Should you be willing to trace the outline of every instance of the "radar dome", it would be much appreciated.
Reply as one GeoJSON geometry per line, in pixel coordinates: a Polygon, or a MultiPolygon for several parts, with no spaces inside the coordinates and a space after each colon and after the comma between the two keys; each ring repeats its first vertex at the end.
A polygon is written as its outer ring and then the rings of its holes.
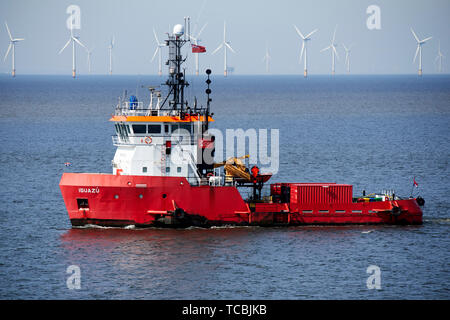
{"type": "Polygon", "coordinates": [[[184,33],[184,29],[183,25],[179,24],[178,24],[174,26],[173,30],[173,34],[178,37],[182,36],[184,33]]]}

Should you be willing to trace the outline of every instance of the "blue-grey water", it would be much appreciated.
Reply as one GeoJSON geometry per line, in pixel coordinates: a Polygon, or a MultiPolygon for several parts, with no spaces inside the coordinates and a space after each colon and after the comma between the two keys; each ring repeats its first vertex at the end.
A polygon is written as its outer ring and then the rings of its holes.
{"type": "MultiPolygon", "coordinates": [[[[419,186],[415,191],[425,198],[424,224],[420,226],[368,226],[261,228],[256,227],[176,230],[154,229],[72,229],[65,208],[58,184],[63,171],[111,173],[111,161],[115,152],[111,139],[114,127],[108,120],[119,97],[125,89],[147,100],[144,85],[161,84],[165,79],[152,76],[81,76],[74,80],[69,76],[10,76],[0,75],[0,299],[450,299],[450,179],[449,170],[450,148],[450,76],[444,76],[312,76],[306,79],[300,76],[214,76],[212,86],[212,110],[215,114],[215,128],[226,129],[271,128],[280,130],[280,170],[271,180],[278,182],[336,182],[354,184],[354,194],[391,189],[401,196],[409,196],[414,175],[419,186]],[[366,282],[369,276],[366,269],[373,264],[380,268],[381,289],[368,289],[366,282]],[[66,282],[70,275],[66,271],[71,264],[80,267],[81,289],[69,289],[66,282]],[[73,167],[65,167],[64,162],[71,162],[73,167]]],[[[205,77],[192,80],[188,97],[204,101],[205,77]]]]}

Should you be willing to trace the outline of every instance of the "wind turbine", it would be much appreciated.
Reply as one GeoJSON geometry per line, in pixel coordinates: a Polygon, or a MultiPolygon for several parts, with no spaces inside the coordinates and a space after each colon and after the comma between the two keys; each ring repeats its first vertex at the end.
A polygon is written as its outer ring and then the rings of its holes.
{"type": "MultiPolygon", "coordinates": [[[[161,48],[165,46],[165,44],[164,43],[160,43],[156,34],[156,32],[154,28],[153,29],[154,36],[157,44],[157,47],[151,60],[152,63],[155,58],[157,53],[159,53],[159,60],[158,75],[161,76],[162,74],[162,67],[161,48]]],[[[171,30],[170,27],[169,25],[169,30],[171,30]]]]}
{"type": "Polygon", "coordinates": [[[109,53],[109,72],[111,76],[112,74],[112,50],[114,47],[115,43],[115,39],[114,34],[111,39],[110,43],[108,47],[109,53]]]}
{"type": "Polygon", "coordinates": [[[336,48],[337,44],[335,42],[335,37],[337,28],[337,24],[334,31],[333,37],[329,46],[321,50],[320,52],[323,52],[329,49],[331,49],[332,55],[332,73],[330,74],[334,75],[335,73],[335,55],[339,60],[339,57],[336,48]]]}
{"type": "MultiPolygon", "coordinates": [[[[207,24],[206,22],[200,30],[195,37],[194,37],[190,35],[190,39],[192,39],[195,45],[198,45],[199,40],[200,41],[199,37],[202,32],[206,26],[207,24]]],[[[196,75],[199,75],[199,53],[194,53],[195,55],[195,71],[196,75]]]]}
{"type": "Polygon", "coordinates": [[[8,47],[7,51],[5,55],[4,60],[5,61],[12,47],[12,77],[15,77],[15,46],[17,42],[24,40],[23,38],[13,38],[11,34],[10,30],[6,21],[5,22],[5,23],[10,40],[10,43],[8,47]]]}
{"type": "Polygon", "coordinates": [[[419,66],[418,75],[421,76],[422,74],[422,45],[427,41],[431,39],[433,37],[429,37],[425,39],[421,40],[419,40],[419,39],[411,27],[411,31],[414,37],[417,42],[417,47],[413,62],[413,64],[416,60],[418,53],[419,55],[419,66]]]}
{"type": "Polygon", "coordinates": [[[303,35],[297,27],[297,26],[294,25],[294,27],[297,33],[302,39],[302,46],[300,58],[300,63],[303,55],[304,53],[304,77],[307,77],[307,45],[306,47],[307,41],[311,40],[311,35],[315,33],[319,29],[316,29],[308,34],[309,35],[303,36],[303,35]]]}
{"type": "Polygon", "coordinates": [[[59,52],[60,55],[71,42],[72,44],[72,75],[74,79],[76,76],[76,56],[75,43],[77,43],[86,49],[86,46],[80,42],[79,37],[73,35],[73,28],[71,28],[70,31],[70,37],[66,44],[64,46],[59,52]]]}
{"type": "Polygon", "coordinates": [[[441,52],[440,47],[440,40],[438,43],[438,54],[435,59],[435,63],[438,62],[438,72],[441,73],[442,71],[442,58],[445,57],[441,52]]]}
{"type": "Polygon", "coordinates": [[[353,45],[352,43],[348,48],[343,44],[343,45],[345,52],[346,56],[345,57],[345,64],[347,67],[347,73],[350,73],[350,52],[353,45]]]}
{"type": "Polygon", "coordinates": [[[226,24],[224,21],[224,35],[223,42],[220,44],[218,48],[213,51],[212,54],[214,54],[223,47],[224,49],[224,75],[226,78],[227,74],[227,48],[233,52],[234,53],[236,53],[232,48],[229,41],[228,43],[226,40],[226,24]]]}
{"type": "Polygon", "coordinates": [[[269,56],[268,44],[266,42],[266,52],[262,60],[264,62],[265,60],[266,66],[266,73],[269,73],[269,62],[271,58],[270,54],[269,56]]]}
{"type": "Polygon", "coordinates": [[[90,75],[91,72],[91,57],[93,49],[94,48],[90,49],[86,48],[87,53],[87,57],[88,71],[90,75]]]}

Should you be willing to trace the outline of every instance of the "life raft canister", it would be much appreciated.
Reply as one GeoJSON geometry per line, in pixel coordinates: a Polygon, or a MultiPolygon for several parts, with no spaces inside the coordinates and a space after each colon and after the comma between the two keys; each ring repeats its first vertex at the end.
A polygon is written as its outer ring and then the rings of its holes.
{"type": "Polygon", "coordinates": [[[423,206],[425,204],[425,200],[421,197],[420,196],[416,198],[416,201],[419,206],[423,206]]]}

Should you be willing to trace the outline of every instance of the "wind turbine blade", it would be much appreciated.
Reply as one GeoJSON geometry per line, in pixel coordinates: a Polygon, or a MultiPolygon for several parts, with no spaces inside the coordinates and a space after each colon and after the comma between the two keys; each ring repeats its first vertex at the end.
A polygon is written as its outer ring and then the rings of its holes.
{"type": "Polygon", "coordinates": [[[421,43],[424,43],[429,40],[433,38],[431,37],[429,37],[421,41],[421,43]]]}
{"type": "Polygon", "coordinates": [[[315,30],[309,33],[306,37],[307,38],[308,38],[314,34],[314,33],[318,31],[318,29],[315,29],[315,30]]]}
{"type": "Polygon", "coordinates": [[[18,41],[22,41],[26,39],[23,38],[16,38],[12,40],[17,42],[18,41]]]}
{"type": "Polygon", "coordinates": [[[10,30],[6,21],[5,22],[5,23],[7,30],[9,36],[11,41],[13,40],[10,30]]]}
{"type": "Polygon", "coordinates": [[[339,60],[339,56],[335,47],[336,46],[332,46],[332,48],[334,52],[335,53],[338,60],[339,60]]]}
{"type": "Polygon", "coordinates": [[[155,58],[158,52],[159,49],[160,51],[160,47],[158,45],[151,60],[152,63],[155,58]]]}
{"type": "Polygon", "coordinates": [[[412,28],[410,28],[413,35],[417,42],[420,42],[419,38],[417,36],[412,28]]]}
{"type": "Polygon", "coordinates": [[[74,37],[75,38],[73,38],[75,42],[76,42],[83,47],[86,48],[86,46],[82,43],[80,43],[82,42],[78,40],[80,39],[78,39],[74,37]]]}
{"type": "Polygon", "coordinates": [[[159,46],[160,43],[156,34],[156,32],[154,28],[153,29],[153,33],[156,41],[159,46]]]}
{"type": "Polygon", "coordinates": [[[218,48],[214,50],[211,54],[214,54],[223,47],[223,43],[221,44],[220,44],[218,48]]]}
{"type": "Polygon", "coordinates": [[[295,24],[294,27],[298,35],[304,40],[305,38],[298,28],[297,27],[295,24]]]}
{"type": "Polygon", "coordinates": [[[226,23],[224,20],[224,35],[223,40],[225,43],[226,39],[226,23]]]}
{"type": "Polygon", "coordinates": [[[13,44],[11,42],[8,47],[7,51],[4,57],[4,61],[5,61],[10,51],[13,44]]]}
{"type": "Polygon", "coordinates": [[[223,43],[234,53],[236,53],[232,48],[227,42],[223,43]]]}
{"type": "Polygon", "coordinates": [[[197,32],[196,38],[200,38],[199,37],[201,34],[203,30],[204,30],[208,23],[205,23],[198,33],[197,32]]]}
{"type": "Polygon", "coordinates": [[[64,46],[59,52],[58,54],[61,54],[65,48],[69,45],[72,39],[71,37],[64,46]]]}
{"type": "Polygon", "coordinates": [[[418,44],[415,55],[413,60],[413,64],[415,62],[420,48],[420,44],[418,44]]]}
{"type": "Polygon", "coordinates": [[[322,52],[323,52],[331,48],[331,46],[329,46],[325,48],[321,50],[319,51],[322,52]]]}
{"type": "Polygon", "coordinates": [[[333,44],[335,40],[335,37],[337,29],[337,25],[336,25],[333,36],[332,41],[333,44]]]}

